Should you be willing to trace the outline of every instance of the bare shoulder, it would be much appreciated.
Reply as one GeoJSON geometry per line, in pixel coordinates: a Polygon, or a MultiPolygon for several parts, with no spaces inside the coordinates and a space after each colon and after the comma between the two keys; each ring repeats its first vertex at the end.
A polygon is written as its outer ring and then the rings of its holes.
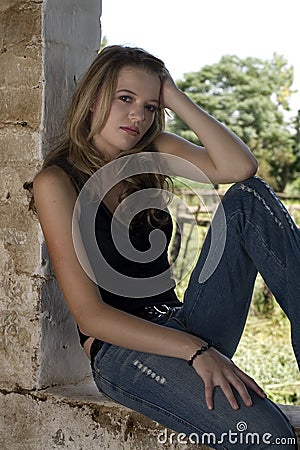
{"type": "Polygon", "coordinates": [[[49,213],[54,210],[63,209],[71,210],[73,208],[76,201],[77,195],[76,191],[68,175],[58,166],[51,166],[44,169],[36,175],[33,181],[33,192],[36,206],[39,213],[45,211],[49,213]]]}
{"type": "Polygon", "coordinates": [[[46,191],[48,195],[52,195],[63,194],[69,196],[73,198],[76,197],[76,192],[74,187],[70,179],[63,169],[57,166],[53,165],[44,169],[38,173],[35,177],[33,181],[33,186],[34,196],[35,196],[46,191]]]}
{"type": "Polygon", "coordinates": [[[71,182],[64,170],[57,166],[53,165],[42,170],[36,175],[33,182],[34,188],[39,188],[48,187],[51,185],[62,185],[68,186],[71,182]]]}

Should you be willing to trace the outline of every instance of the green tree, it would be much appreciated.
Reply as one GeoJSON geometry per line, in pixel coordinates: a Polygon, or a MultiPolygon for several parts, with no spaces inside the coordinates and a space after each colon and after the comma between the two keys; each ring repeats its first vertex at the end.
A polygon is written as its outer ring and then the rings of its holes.
{"type": "Polygon", "coordinates": [[[99,52],[101,52],[108,44],[108,39],[106,35],[104,35],[101,41],[99,52]]]}
{"type": "MultiPolygon", "coordinates": [[[[275,53],[270,61],[251,57],[243,59],[233,55],[226,55],[216,64],[204,66],[200,71],[185,74],[183,79],[178,81],[179,88],[186,93],[200,106],[226,125],[242,139],[251,149],[259,160],[260,165],[259,174],[265,178],[276,190],[283,191],[287,182],[293,178],[293,165],[296,159],[295,150],[295,143],[290,125],[285,118],[285,111],[289,111],[289,100],[292,93],[291,86],[293,82],[293,69],[282,56],[275,53]]],[[[199,140],[178,117],[174,116],[168,124],[168,129],[199,144],[199,140]]]]}
{"type": "Polygon", "coordinates": [[[293,182],[291,186],[293,193],[298,194],[299,194],[300,190],[300,110],[298,110],[296,117],[293,118],[292,122],[294,130],[295,131],[293,135],[293,151],[295,159],[293,175],[293,182]]]}

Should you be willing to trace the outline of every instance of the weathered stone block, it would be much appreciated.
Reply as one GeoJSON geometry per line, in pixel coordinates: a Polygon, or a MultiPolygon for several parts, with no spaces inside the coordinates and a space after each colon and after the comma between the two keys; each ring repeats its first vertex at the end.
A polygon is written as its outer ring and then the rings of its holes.
{"type": "MultiPolygon", "coordinates": [[[[38,157],[38,152],[40,136],[38,130],[34,131],[30,128],[28,122],[20,121],[15,125],[11,125],[7,124],[0,126],[0,166],[3,168],[9,164],[14,167],[28,167],[28,176],[32,179],[35,168],[40,164],[38,157]],[[35,165],[32,164],[36,161],[35,165]]],[[[3,192],[4,191],[0,188],[0,203],[3,192]]],[[[0,186],[2,183],[2,178],[0,179],[0,186]]]]}
{"type": "Polygon", "coordinates": [[[0,89],[0,104],[2,112],[1,115],[1,121],[10,123],[25,122],[35,129],[39,128],[40,122],[41,108],[42,100],[41,98],[42,92],[39,85],[35,88],[25,87],[24,86],[11,88],[8,90],[0,89]]]}
{"type": "MultiPolygon", "coordinates": [[[[0,395],[0,410],[4,412],[0,417],[0,441],[2,450],[51,450],[55,448],[63,448],[71,450],[102,450],[106,449],[117,450],[206,450],[210,447],[195,444],[195,435],[191,441],[186,437],[176,434],[144,416],[110,400],[98,392],[92,380],[88,379],[79,384],[51,388],[37,392],[30,392],[19,389],[11,393],[3,391],[0,395]],[[18,409],[22,411],[21,416],[18,409]]],[[[285,406],[280,405],[284,412],[289,418],[296,431],[300,445],[300,407],[285,406]]]]}
{"type": "Polygon", "coordinates": [[[2,165],[0,172],[0,187],[1,191],[0,206],[1,221],[0,238],[3,244],[3,249],[2,260],[7,262],[12,270],[17,274],[24,273],[30,274],[30,276],[34,275],[38,262],[40,253],[39,244],[37,239],[38,229],[38,223],[28,211],[28,201],[26,193],[23,187],[23,183],[32,177],[32,167],[30,163],[27,167],[13,167],[2,165]]]}
{"type": "Polygon", "coordinates": [[[97,450],[101,449],[122,450],[174,450],[178,449],[183,450],[193,449],[198,450],[208,450],[206,446],[192,444],[188,445],[177,443],[175,432],[170,439],[171,430],[167,430],[155,422],[114,402],[107,399],[95,392],[95,388],[89,388],[90,398],[83,399],[73,394],[76,389],[68,388],[64,391],[60,389],[42,392],[18,392],[0,396],[0,408],[4,412],[0,426],[0,438],[3,450],[40,450],[52,450],[59,447],[71,450],[97,450]],[[16,404],[23,411],[20,417],[16,404]],[[168,438],[165,443],[165,430],[168,438]]]}
{"type": "Polygon", "coordinates": [[[39,344],[40,338],[38,312],[37,310],[35,320],[31,310],[29,313],[25,311],[19,312],[15,309],[5,310],[1,310],[0,329],[1,333],[0,348],[1,367],[0,378],[2,389],[14,390],[19,386],[30,390],[35,388],[37,384],[38,372],[39,370],[38,357],[39,344]]]}
{"type": "Polygon", "coordinates": [[[15,55],[11,49],[1,54],[0,77],[0,88],[5,90],[12,87],[36,87],[41,81],[42,66],[41,63],[41,56],[38,48],[34,55],[29,57],[21,55],[15,55]]]}
{"type": "Polygon", "coordinates": [[[1,2],[0,17],[0,53],[4,53],[8,50],[13,49],[14,54],[17,55],[29,57],[34,57],[36,53],[41,51],[41,6],[42,2],[25,1],[20,0],[18,1],[7,1],[1,2]]]}

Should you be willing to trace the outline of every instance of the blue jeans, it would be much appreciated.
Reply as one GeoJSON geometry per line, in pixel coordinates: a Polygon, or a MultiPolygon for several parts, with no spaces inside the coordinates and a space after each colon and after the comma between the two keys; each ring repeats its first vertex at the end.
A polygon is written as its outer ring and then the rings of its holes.
{"type": "MultiPolygon", "coordinates": [[[[256,177],[232,185],[224,197],[214,219],[217,222],[223,207],[226,217],[226,239],[223,254],[215,270],[206,281],[201,282],[202,268],[211,263],[207,257],[214,258],[214,251],[210,251],[211,241],[217,248],[224,239],[224,229],[212,240],[210,230],[204,243],[200,257],[190,279],[182,307],[174,309],[173,315],[163,322],[163,326],[173,327],[212,341],[217,349],[231,358],[236,349],[243,331],[250,303],[256,276],[259,271],[291,322],[292,343],[297,361],[300,367],[300,233],[285,209],[268,185],[256,177]]],[[[205,400],[203,381],[185,360],[133,351],[105,343],[96,356],[93,366],[94,379],[99,390],[109,397],[153,419],[168,428],[185,434],[188,442],[199,442],[217,449],[264,449],[276,442],[276,449],[297,448],[295,444],[288,443],[288,438],[294,438],[293,430],[289,422],[277,406],[267,399],[262,399],[251,391],[253,407],[246,407],[237,394],[239,410],[232,409],[220,388],[214,390],[214,410],[208,410],[205,400]]],[[[160,434],[158,441],[164,439],[160,434]]]]}

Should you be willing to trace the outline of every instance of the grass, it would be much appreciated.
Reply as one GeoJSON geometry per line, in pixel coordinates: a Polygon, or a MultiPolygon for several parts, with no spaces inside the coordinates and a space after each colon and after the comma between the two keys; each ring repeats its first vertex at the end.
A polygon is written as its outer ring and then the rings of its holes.
{"type": "Polygon", "coordinates": [[[277,403],[285,404],[300,405],[300,380],[297,366],[290,340],[290,328],[289,321],[276,302],[274,301],[272,310],[267,313],[258,312],[255,306],[255,296],[259,294],[263,288],[261,279],[258,278],[251,309],[243,335],[236,353],[233,359],[236,364],[247,373],[254,378],[265,391],[270,399],[277,403]]]}
{"type": "MultiPolygon", "coordinates": [[[[258,276],[256,283],[249,315],[243,335],[236,353],[233,359],[238,366],[256,380],[259,385],[264,389],[270,399],[278,403],[285,404],[300,405],[300,377],[290,341],[290,328],[288,320],[264,284],[262,278],[258,276]]],[[[199,250],[199,241],[202,242],[205,230],[195,226],[191,235],[191,225],[185,224],[182,239],[181,249],[185,249],[188,240],[188,251],[181,250],[174,268],[174,278],[181,281],[177,286],[177,296],[182,299],[192,269],[196,261],[199,250]]]]}

